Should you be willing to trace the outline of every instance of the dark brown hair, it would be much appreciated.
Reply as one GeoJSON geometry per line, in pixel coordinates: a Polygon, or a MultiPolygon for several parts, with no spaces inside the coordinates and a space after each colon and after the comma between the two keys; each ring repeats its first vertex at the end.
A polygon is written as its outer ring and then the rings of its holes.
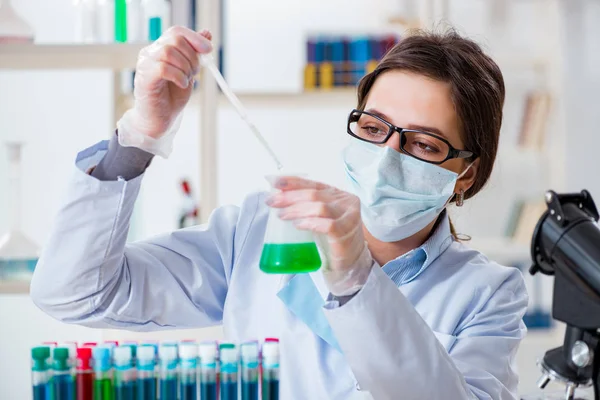
{"type": "Polygon", "coordinates": [[[423,75],[450,84],[452,100],[459,118],[461,138],[464,144],[464,149],[475,153],[472,159],[480,158],[477,174],[473,185],[465,193],[465,199],[471,198],[482,189],[490,177],[497,153],[499,137],[502,120],[505,89],[502,73],[496,63],[482,51],[481,47],[473,41],[462,36],[452,29],[441,33],[419,31],[412,32],[388,51],[374,71],[363,77],[358,86],[358,109],[364,109],[369,92],[377,77],[388,70],[404,70],[423,75]]]}

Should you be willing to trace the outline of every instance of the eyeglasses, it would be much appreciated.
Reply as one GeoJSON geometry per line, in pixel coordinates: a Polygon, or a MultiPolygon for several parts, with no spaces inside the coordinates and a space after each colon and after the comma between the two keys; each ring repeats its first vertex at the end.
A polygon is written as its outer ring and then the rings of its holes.
{"type": "Polygon", "coordinates": [[[387,142],[392,135],[397,131],[400,135],[400,149],[407,154],[422,161],[434,164],[440,164],[450,159],[457,158],[467,158],[471,157],[475,154],[470,151],[456,149],[445,139],[437,135],[423,131],[406,129],[398,127],[371,113],[354,109],[349,115],[348,120],[347,133],[360,140],[375,144],[382,144],[387,142]]]}

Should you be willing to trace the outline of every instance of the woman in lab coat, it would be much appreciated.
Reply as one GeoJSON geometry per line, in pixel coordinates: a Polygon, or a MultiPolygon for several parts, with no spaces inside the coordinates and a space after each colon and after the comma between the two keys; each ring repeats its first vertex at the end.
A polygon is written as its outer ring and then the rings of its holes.
{"type": "Polygon", "coordinates": [[[184,229],[139,242],[126,244],[129,221],[145,170],[154,154],[168,156],[181,112],[192,92],[192,78],[199,68],[198,54],[211,52],[210,34],[176,27],[141,52],[137,66],[134,107],[123,116],[112,141],[99,143],[79,154],[65,205],[61,208],[34,275],[30,295],[40,308],[61,321],[95,327],[147,330],[200,327],[223,324],[227,339],[238,341],[275,336],[281,339],[281,396],[285,399],[349,399],[369,395],[376,399],[517,399],[517,376],[513,359],[525,331],[522,319],[528,300],[522,276],[517,269],[500,266],[457,240],[445,208],[452,201],[458,206],[481,190],[490,175],[497,150],[505,91],[502,75],[497,65],[474,43],[454,33],[440,35],[418,34],[404,38],[359,85],[357,108],[349,114],[347,134],[353,137],[342,155],[352,193],[296,177],[277,177],[278,195],[250,194],[239,207],[227,206],[215,210],[207,225],[184,229]],[[326,266],[316,273],[287,276],[265,274],[258,268],[269,209],[278,208],[281,218],[325,237],[326,266]]]}

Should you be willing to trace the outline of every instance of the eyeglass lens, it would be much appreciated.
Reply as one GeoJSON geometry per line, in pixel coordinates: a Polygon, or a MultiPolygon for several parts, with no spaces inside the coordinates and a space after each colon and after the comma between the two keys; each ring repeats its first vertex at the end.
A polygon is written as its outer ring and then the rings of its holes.
{"type": "MultiPolygon", "coordinates": [[[[424,132],[412,131],[404,131],[404,138],[401,144],[402,150],[415,157],[430,162],[440,162],[445,160],[449,153],[450,149],[448,144],[435,136],[424,132]]],[[[350,120],[350,130],[356,136],[366,141],[376,144],[380,144],[384,143],[391,127],[377,118],[364,113],[353,113],[350,120]]]]}

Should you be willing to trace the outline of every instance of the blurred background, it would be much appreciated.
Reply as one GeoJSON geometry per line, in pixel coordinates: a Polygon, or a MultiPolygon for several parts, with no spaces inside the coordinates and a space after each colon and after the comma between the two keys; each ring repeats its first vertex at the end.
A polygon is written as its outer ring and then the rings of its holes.
{"type": "MultiPolygon", "coordinates": [[[[0,265],[6,267],[0,278],[0,399],[30,398],[29,347],[44,341],[92,341],[138,339],[220,338],[221,328],[144,334],[70,326],[48,318],[29,300],[27,276],[9,273],[9,258],[30,256],[33,266],[38,248],[45,242],[72,171],[77,152],[113,134],[116,122],[131,103],[132,82],[137,52],[172,24],[212,29],[217,49],[214,54],[227,81],[248,109],[250,115],[289,170],[341,187],[345,186],[339,153],[348,140],[345,131],[346,115],[356,104],[355,84],[408,29],[453,27],[482,45],[504,72],[507,92],[499,155],[492,179],[483,192],[451,212],[458,231],[472,237],[471,245],[500,263],[528,270],[530,233],[542,212],[544,190],[577,191],[586,188],[600,202],[600,135],[596,132],[600,121],[600,0],[127,0],[128,18],[119,18],[119,0],[0,0],[0,236],[0,265]]],[[[200,72],[170,159],[155,158],[145,177],[132,222],[130,241],[204,221],[215,206],[239,202],[250,192],[267,189],[264,177],[276,169],[209,76],[200,72]]],[[[530,331],[518,354],[522,393],[534,392],[537,376],[536,359],[563,340],[561,326],[550,320],[552,278],[526,277],[531,299],[527,320],[530,331]]]]}

